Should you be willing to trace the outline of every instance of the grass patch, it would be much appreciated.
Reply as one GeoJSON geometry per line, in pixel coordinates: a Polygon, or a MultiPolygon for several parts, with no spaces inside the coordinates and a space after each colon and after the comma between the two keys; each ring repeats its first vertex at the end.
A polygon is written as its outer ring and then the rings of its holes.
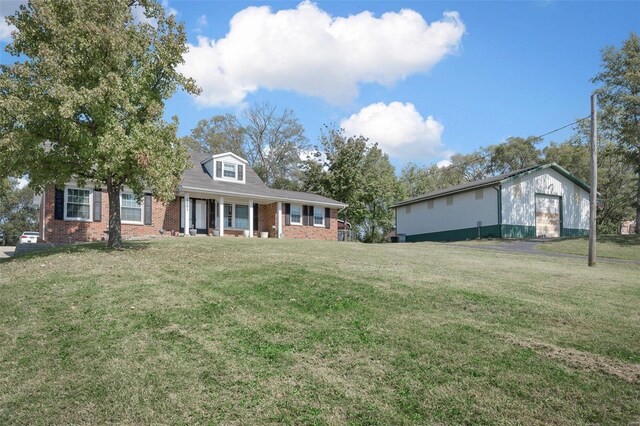
{"type": "MultiPolygon", "coordinates": [[[[640,261],[640,236],[636,235],[603,235],[597,237],[596,248],[597,256],[607,258],[640,261]]],[[[579,238],[570,238],[551,241],[545,243],[538,246],[538,249],[553,252],[581,255],[588,256],[588,237],[581,237],[579,238]]]]}
{"type": "Polygon", "coordinates": [[[0,424],[154,423],[173,424],[211,423],[416,424],[434,423],[513,424],[626,424],[640,419],[638,372],[640,363],[639,264],[603,264],[591,269],[578,259],[491,252],[433,243],[381,245],[224,238],[172,238],[129,244],[125,251],[104,251],[101,245],[86,245],[0,261],[0,424]]]}

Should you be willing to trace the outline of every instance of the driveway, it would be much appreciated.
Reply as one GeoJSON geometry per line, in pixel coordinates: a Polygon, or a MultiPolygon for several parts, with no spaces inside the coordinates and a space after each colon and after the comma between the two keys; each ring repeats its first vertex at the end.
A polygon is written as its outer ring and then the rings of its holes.
{"type": "Polygon", "coordinates": [[[0,259],[6,258],[14,254],[15,248],[14,246],[0,246],[0,259]]]}

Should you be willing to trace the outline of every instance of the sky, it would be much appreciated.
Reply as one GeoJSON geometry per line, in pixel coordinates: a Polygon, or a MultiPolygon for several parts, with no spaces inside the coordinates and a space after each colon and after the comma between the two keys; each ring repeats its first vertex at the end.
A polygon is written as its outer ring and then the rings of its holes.
{"type": "MultiPolygon", "coordinates": [[[[312,2],[266,1],[260,2],[189,0],[164,0],[165,9],[184,22],[190,48],[179,71],[194,78],[203,91],[199,97],[177,92],[166,104],[165,115],[179,117],[179,136],[187,136],[199,120],[228,112],[240,116],[252,105],[265,102],[293,110],[303,126],[310,143],[316,145],[323,125],[342,127],[348,135],[363,135],[378,143],[398,170],[411,161],[419,165],[444,164],[453,153],[469,153],[483,146],[500,143],[510,136],[538,136],[590,115],[590,96],[595,87],[589,80],[601,70],[601,49],[611,45],[619,47],[632,31],[640,32],[640,1],[627,2],[605,1],[463,1],[322,1],[312,2]]],[[[547,136],[540,146],[565,140],[571,133],[571,128],[547,136]]],[[[0,0],[1,15],[12,14],[18,2],[0,0]]],[[[10,28],[0,23],[0,47],[10,41],[10,28]]],[[[2,51],[2,64],[13,60],[2,51]]]]}

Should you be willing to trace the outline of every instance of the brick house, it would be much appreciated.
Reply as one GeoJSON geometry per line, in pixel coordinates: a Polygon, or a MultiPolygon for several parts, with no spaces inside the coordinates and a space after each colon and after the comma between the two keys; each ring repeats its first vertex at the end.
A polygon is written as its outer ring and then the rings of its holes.
{"type": "MultiPolygon", "coordinates": [[[[251,238],[268,232],[268,237],[337,240],[337,213],[347,205],[317,194],[268,188],[244,159],[232,153],[225,153],[216,155],[193,153],[190,159],[193,166],[185,171],[173,201],[165,203],[156,200],[151,193],[146,193],[139,202],[132,192],[126,189],[121,192],[121,225],[123,238],[159,235],[173,235],[193,233],[224,236],[233,235],[247,235],[251,238]]],[[[108,224],[108,195],[105,189],[93,186],[79,187],[72,181],[63,188],[49,187],[42,196],[39,223],[40,239],[54,243],[65,243],[105,240],[108,224]]]]}

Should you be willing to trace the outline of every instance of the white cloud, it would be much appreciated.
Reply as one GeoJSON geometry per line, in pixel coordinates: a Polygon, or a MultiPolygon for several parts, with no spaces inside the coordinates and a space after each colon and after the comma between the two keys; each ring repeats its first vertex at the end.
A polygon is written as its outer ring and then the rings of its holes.
{"type": "Polygon", "coordinates": [[[26,4],[26,0],[0,0],[2,7],[0,11],[0,42],[6,42],[8,43],[12,41],[11,34],[12,32],[17,30],[15,26],[8,24],[5,20],[6,16],[14,15],[18,10],[20,6],[26,4]]]}
{"type": "Polygon", "coordinates": [[[11,42],[11,33],[16,30],[16,27],[7,23],[4,19],[5,18],[0,18],[0,41],[5,42],[11,42]]]}
{"type": "Polygon", "coordinates": [[[197,23],[199,27],[203,27],[208,25],[208,23],[206,15],[202,15],[198,18],[197,23]]]}
{"type": "Polygon", "coordinates": [[[333,17],[312,2],[304,1],[295,8],[274,12],[268,7],[249,7],[237,13],[230,21],[230,30],[226,36],[218,40],[199,36],[197,45],[190,45],[184,64],[180,69],[186,75],[194,78],[204,91],[197,101],[206,106],[234,105],[243,101],[246,96],[259,88],[289,90],[306,95],[319,97],[333,103],[344,103],[357,97],[359,83],[374,83],[389,85],[412,74],[428,70],[458,47],[465,28],[457,12],[445,12],[442,19],[428,24],[419,13],[409,9],[386,13],[378,17],[367,11],[346,17],[333,17]]]}
{"type": "Polygon", "coordinates": [[[448,154],[443,149],[441,138],[444,126],[431,116],[424,118],[416,109],[412,103],[391,102],[390,104],[376,103],[363,108],[358,112],[341,121],[340,125],[349,136],[365,136],[373,143],[377,142],[383,151],[395,158],[422,163],[429,163],[435,158],[441,158],[448,154]]]}

